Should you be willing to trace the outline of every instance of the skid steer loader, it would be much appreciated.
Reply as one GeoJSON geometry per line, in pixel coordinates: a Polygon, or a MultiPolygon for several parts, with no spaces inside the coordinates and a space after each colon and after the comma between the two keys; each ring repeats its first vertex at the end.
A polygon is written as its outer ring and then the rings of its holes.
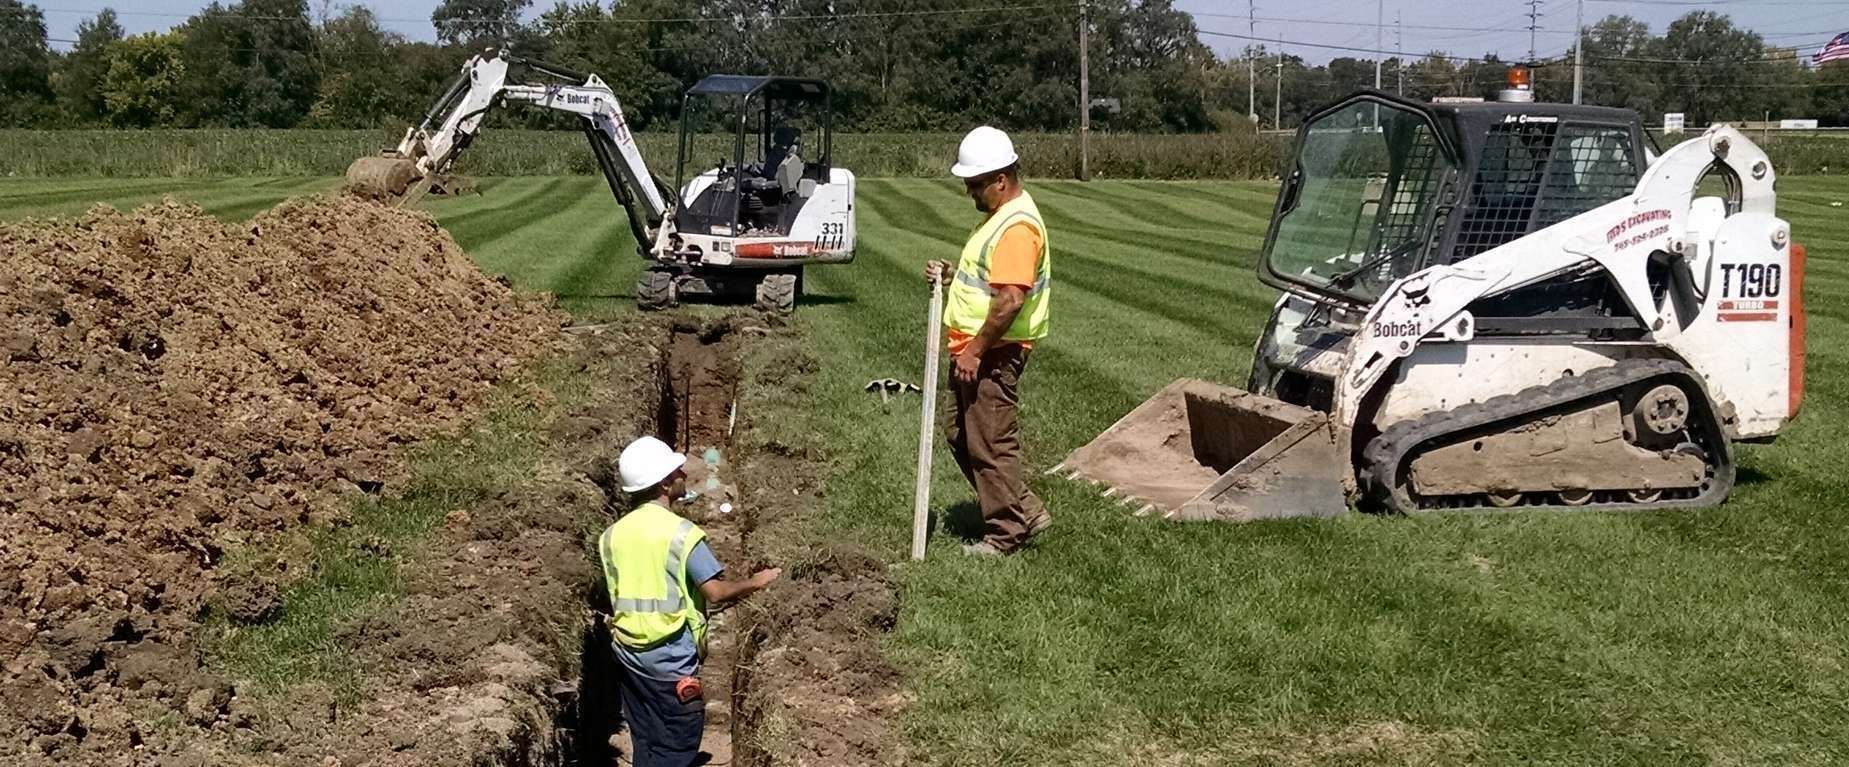
{"type": "Polygon", "coordinates": [[[1245,390],[1187,378],[1169,385],[1051,471],[1107,486],[1106,494],[1172,518],[1234,520],[1338,515],[1350,507],[1405,513],[1439,509],[1576,508],[1631,509],[1707,506],[1726,499],[1735,478],[1733,443],[1772,440],[1799,409],[1803,370],[1802,251],[1775,212],[1774,172],[1765,154],[1737,130],[1717,126],[1654,157],[1637,116],[1628,110],[1543,103],[1424,104],[1366,90],[1317,112],[1300,128],[1259,261],[1259,280],[1282,291],[1258,340],[1245,390]]]}
{"type": "Polygon", "coordinates": [[[636,285],[638,305],[645,309],[666,308],[692,296],[746,296],[773,314],[793,311],[805,266],[851,262],[856,248],[855,176],[832,162],[832,91],[824,81],[801,78],[715,75],[703,79],[684,95],[676,188],[651,173],[612,90],[597,76],[491,50],[471,58],[417,126],[409,128],[397,146],[353,163],[346,174],[348,189],[405,206],[434,191],[456,189],[462,183],[448,174],[459,156],[479,136],[485,115],[505,102],[523,103],[578,115],[597,165],[624,212],[641,256],[650,262],[636,285]],[[695,146],[708,138],[726,143],[729,151],[710,166],[700,166],[695,146]],[[805,158],[801,126],[807,122],[814,133],[805,158]]]}

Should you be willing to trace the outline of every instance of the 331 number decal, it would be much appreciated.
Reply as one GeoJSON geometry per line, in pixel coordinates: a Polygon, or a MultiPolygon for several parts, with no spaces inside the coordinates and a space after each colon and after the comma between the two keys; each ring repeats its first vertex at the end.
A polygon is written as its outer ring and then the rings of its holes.
{"type": "Polygon", "coordinates": [[[823,222],[815,242],[815,247],[820,250],[838,249],[844,246],[845,240],[845,223],[839,222],[823,222]]]}

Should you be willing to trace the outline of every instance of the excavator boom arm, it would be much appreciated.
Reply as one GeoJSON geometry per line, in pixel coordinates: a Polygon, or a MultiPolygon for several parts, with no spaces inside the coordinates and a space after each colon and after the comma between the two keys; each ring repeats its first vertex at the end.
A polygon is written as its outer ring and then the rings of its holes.
{"type": "Polygon", "coordinates": [[[503,101],[514,101],[576,114],[584,120],[585,132],[612,192],[627,213],[639,243],[647,247],[670,210],[670,197],[648,168],[614,93],[602,79],[544,63],[489,52],[471,58],[418,126],[408,130],[395,152],[400,158],[413,161],[418,179],[447,173],[459,155],[479,133],[484,116],[503,101]],[[511,65],[519,65],[555,81],[536,84],[508,83],[511,65]]]}

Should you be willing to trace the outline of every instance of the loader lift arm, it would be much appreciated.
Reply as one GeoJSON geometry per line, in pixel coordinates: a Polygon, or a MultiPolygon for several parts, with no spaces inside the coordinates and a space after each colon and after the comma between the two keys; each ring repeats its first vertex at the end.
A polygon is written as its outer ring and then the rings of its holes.
{"type": "MultiPolygon", "coordinates": [[[[649,170],[613,91],[598,76],[490,50],[471,58],[418,125],[408,130],[396,149],[386,152],[387,162],[414,164],[413,182],[406,190],[382,189],[402,204],[417,199],[437,179],[445,176],[463,151],[477,138],[485,115],[507,100],[577,114],[598,166],[611,191],[624,210],[640,250],[647,252],[675,203],[673,192],[649,170]],[[539,82],[508,83],[513,67],[526,71],[539,82]]],[[[357,186],[385,187],[361,178],[364,159],[349,172],[349,180],[357,186]]]]}

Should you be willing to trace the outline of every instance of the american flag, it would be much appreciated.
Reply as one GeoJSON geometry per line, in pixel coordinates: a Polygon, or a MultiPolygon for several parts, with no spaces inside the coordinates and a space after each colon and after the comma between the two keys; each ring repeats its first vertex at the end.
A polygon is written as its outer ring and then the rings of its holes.
{"type": "Polygon", "coordinates": [[[1849,59],[1849,31],[1835,37],[1819,50],[1813,57],[1813,61],[1818,64],[1841,59],[1849,59]]]}

